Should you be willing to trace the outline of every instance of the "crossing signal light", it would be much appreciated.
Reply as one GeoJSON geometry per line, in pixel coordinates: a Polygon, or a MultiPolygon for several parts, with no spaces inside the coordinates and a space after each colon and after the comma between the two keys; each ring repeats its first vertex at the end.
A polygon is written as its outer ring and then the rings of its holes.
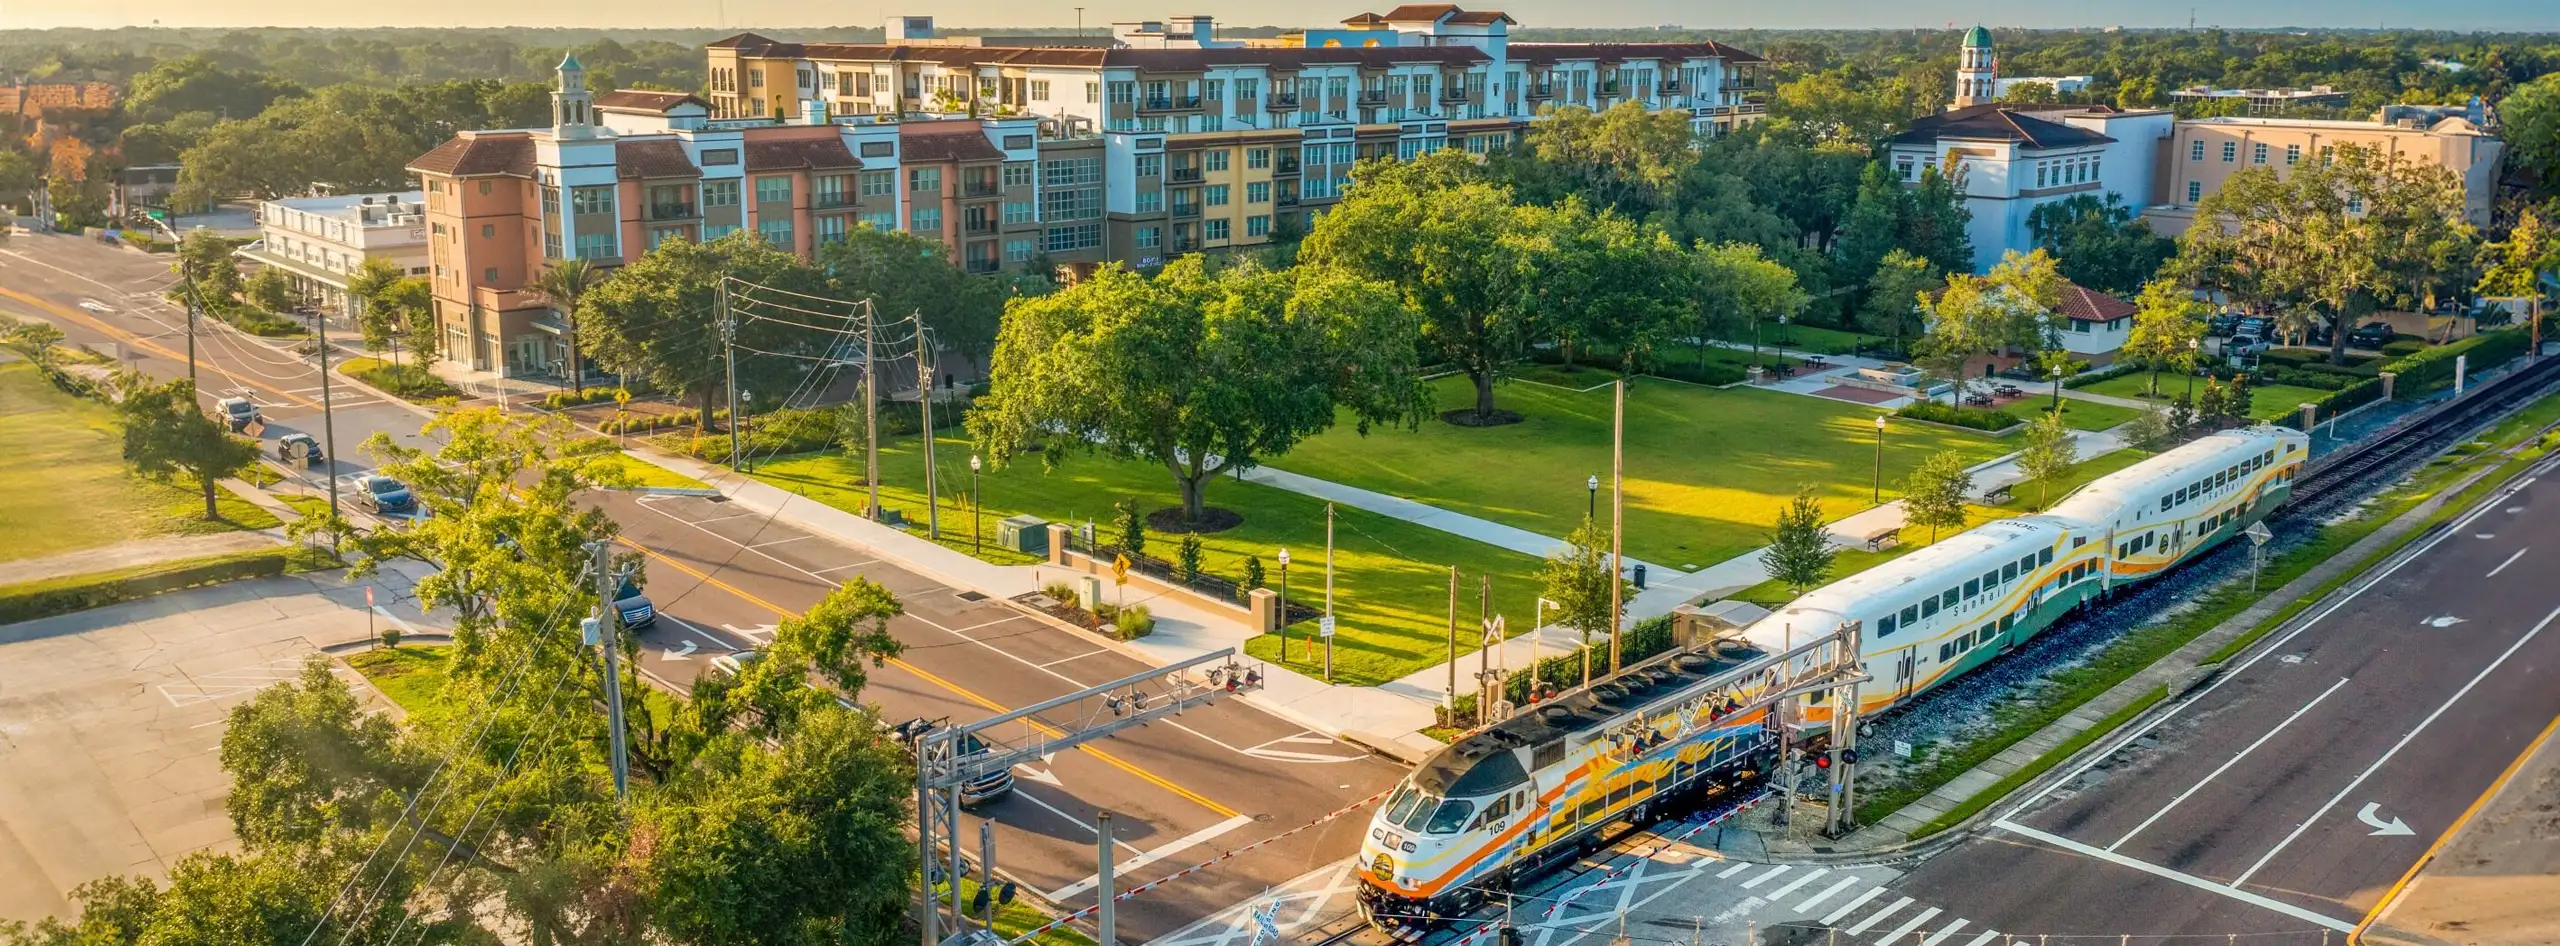
{"type": "Polygon", "coordinates": [[[1817,769],[1826,770],[1830,769],[1832,765],[1832,760],[1829,754],[1824,753],[1814,755],[1814,764],[1817,769]]]}
{"type": "Polygon", "coordinates": [[[1849,764],[1855,764],[1860,760],[1856,749],[1852,748],[1844,748],[1841,753],[1842,761],[1849,764]]]}

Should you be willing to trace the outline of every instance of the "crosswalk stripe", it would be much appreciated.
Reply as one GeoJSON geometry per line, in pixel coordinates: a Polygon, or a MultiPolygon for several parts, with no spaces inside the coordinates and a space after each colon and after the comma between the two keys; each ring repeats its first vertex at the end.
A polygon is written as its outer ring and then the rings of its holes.
{"type": "Polygon", "coordinates": [[[1727,879],[1756,865],[1745,863],[1736,863],[1718,874],[1717,879],[1727,879]]]}
{"type": "Polygon", "coordinates": [[[1826,925],[1835,924],[1877,896],[1885,892],[1883,887],[1875,887],[1845,904],[1830,914],[1823,917],[1820,922],[1826,925]]]}
{"type": "Polygon", "coordinates": [[[1740,885],[1744,889],[1753,889],[1776,877],[1789,871],[1790,867],[1786,865],[1777,865],[1770,870],[1740,885]]]}
{"type": "Polygon", "coordinates": [[[1901,897],[1881,910],[1869,916],[1854,926],[1844,931],[1853,936],[1864,934],[1885,919],[1914,901],[1909,897],[1901,897]]]}
{"type": "Polygon", "coordinates": [[[1967,919],[1957,918],[1934,934],[1922,941],[1921,946],[1939,946],[1952,937],[1967,924],[1967,919]]]}
{"type": "Polygon", "coordinates": [[[1941,912],[1938,908],[1930,907],[1910,919],[1878,941],[1877,946],[1891,946],[1941,912]]]}
{"type": "Polygon", "coordinates": [[[1796,912],[1809,914],[1821,904],[1850,886],[1858,882],[1858,878],[1854,876],[1845,876],[1836,883],[1796,906],[1796,912]]]}
{"type": "Polygon", "coordinates": [[[1982,946],[2001,935],[1995,930],[1986,930],[1964,945],[1967,946],[1982,946]]]}
{"type": "Polygon", "coordinates": [[[1769,894],[1768,899],[1772,901],[1780,900],[1791,894],[1811,881],[1827,873],[1829,868],[1815,867],[1808,872],[1799,875],[1793,880],[1769,894]]]}

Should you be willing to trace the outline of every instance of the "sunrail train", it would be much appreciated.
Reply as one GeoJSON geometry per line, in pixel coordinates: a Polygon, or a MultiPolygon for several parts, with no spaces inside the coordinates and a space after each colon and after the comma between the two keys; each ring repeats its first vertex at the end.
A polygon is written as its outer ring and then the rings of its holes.
{"type": "MultiPolygon", "coordinates": [[[[2044,512],[1988,523],[1811,592],[1704,652],[1681,653],[1642,664],[1461,738],[1434,754],[1392,792],[1373,820],[1359,856],[1360,904],[1375,926],[1411,932],[1472,910],[1509,884],[1586,849],[1614,822],[1644,823],[1652,813],[1736,789],[1768,771],[1777,749],[1766,711],[1696,712],[1716,678],[1763,661],[1851,621],[1862,622],[1860,657],[1869,681],[1859,688],[1863,714],[1893,708],[2024,643],[2078,607],[2160,574],[2225,542],[2284,503],[2310,452],[2304,433],[2264,425],[2208,435],[2085,485],[2044,512]]],[[[1818,729],[1832,713],[1816,694],[1801,705],[1799,720],[1818,729]]]]}

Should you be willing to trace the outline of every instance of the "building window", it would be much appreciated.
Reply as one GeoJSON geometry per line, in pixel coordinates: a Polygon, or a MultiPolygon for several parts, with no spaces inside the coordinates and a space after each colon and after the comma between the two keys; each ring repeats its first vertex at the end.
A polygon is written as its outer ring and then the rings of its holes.
{"type": "Polygon", "coordinates": [[[1135,170],[1135,177],[1159,177],[1163,175],[1165,161],[1163,155],[1159,154],[1137,155],[1134,160],[1135,170]]]}
{"type": "Polygon", "coordinates": [[[1100,100],[1100,83],[1095,81],[1086,81],[1085,86],[1085,100],[1087,104],[1097,104],[1100,100]]]}
{"type": "Polygon", "coordinates": [[[2268,163],[2269,148],[2263,141],[2252,144],[2252,163],[2258,165],[2264,165],[2268,163]]]}
{"type": "Polygon", "coordinates": [[[1215,172],[1223,172],[1229,170],[1229,158],[1230,152],[1224,149],[1207,151],[1204,155],[1204,167],[1206,171],[1215,172]]]}
{"type": "Polygon", "coordinates": [[[1026,239],[1006,240],[1004,247],[1004,257],[1007,262],[1018,263],[1027,262],[1033,254],[1033,241],[1026,239]]]}
{"type": "Polygon", "coordinates": [[[1204,237],[1209,240],[1225,240],[1229,238],[1230,230],[1230,222],[1225,219],[1212,218],[1204,221],[1204,237]]]}
{"type": "Polygon", "coordinates": [[[1247,193],[1247,204],[1262,204],[1269,203],[1271,186],[1269,182],[1251,182],[1246,185],[1247,193]]]}
{"type": "Polygon", "coordinates": [[[734,165],[738,163],[739,153],[737,149],[706,149],[701,152],[701,159],[700,163],[704,166],[721,166],[734,165]]]}
{"type": "Polygon", "coordinates": [[[2287,144],[2285,150],[2285,165],[2290,166],[2297,164],[2301,156],[2301,144],[2287,144]]]}
{"type": "Polygon", "coordinates": [[[1109,98],[1110,104],[1134,104],[1136,96],[1136,83],[1126,81],[1114,81],[1109,83],[1109,98]]]}
{"type": "Polygon", "coordinates": [[[777,248],[788,251],[796,249],[792,221],[787,219],[767,220],[758,222],[758,232],[768,242],[777,248]]]}
{"type": "Polygon", "coordinates": [[[909,190],[917,192],[928,192],[938,194],[942,191],[941,168],[916,168],[909,171],[909,190]]]}
{"type": "Polygon", "coordinates": [[[602,233],[600,234],[580,234],[576,241],[577,258],[584,260],[598,260],[611,258],[615,255],[612,234],[602,233]]]}
{"type": "Polygon", "coordinates": [[[841,213],[816,217],[817,239],[822,245],[845,242],[847,230],[845,217],[841,213]]]}
{"type": "Polygon", "coordinates": [[[733,224],[716,224],[703,226],[703,237],[706,242],[713,241],[727,236],[738,231],[740,227],[733,224]]]}
{"type": "Polygon", "coordinates": [[[2200,139],[2190,141],[2190,161],[2200,161],[2205,160],[2206,143],[2200,139]]]}
{"type": "Polygon", "coordinates": [[[544,251],[546,259],[559,259],[564,258],[564,252],[562,236],[556,232],[545,232],[544,237],[544,251]]]}
{"type": "Polygon", "coordinates": [[[1051,83],[1047,80],[1032,80],[1029,84],[1029,98],[1033,101],[1047,102],[1050,97],[1051,83]]]}
{"type": "Polygon", "coordinates": [[[861,213],[858,218],[862,225],[873,229],[888,232],[894,232],[897,228],[897,215],[893,212],[861,213]]]}
{"type": "Polygon", "coordinates": [[[1229,202],[1229,185],[1212,185],[1204,188],[1204,205],[1209,206],[1226,206],[1229,202]]]}
{"type": "Polygon", "coordinates": [[[2364,203],[2360,195],[2350,195],[2347,199],[2347,212],[2351,214],[2361,214],[2364,210],[2364,203]]]}
{"type": "Polygon", "coordinates": [[[1030,162],[1016,162],[1003,165],[1001,172],[1001,183],[1003,187],[1010,188],[1032,186],[1034,168],[1030,162]]]}
{"type": "Polygon", "coordinates": [[[650,248],[653,251],[670,240],[681,239],[684,235],[684,231],[680,228],[659,228],[650,230],[649,240],[650,248]]]}
{"type": "Polygon", "coordinates": [[[2048,185],[2049,162],[2037,162],[2035,166],[2036,181],[2035,186],[2041,188],[2048,185]]]}
{"type": "Polygon", "coordinates": [[[539,188],[540,194],[540,204],[542,213],[545,218],[556,218],[561,213],[560,194],[557,188],[549,185],[545,185],[539,188]]]}
{"type": "Polygon", "coordinates": [[[1049,228],[1044,235],[1045,250],[1052,253],[1067,252],[1099,246],[1101,241],[1101,225],[1097,223],[1049,228]]]}
{"type": "MultiPolygon", "coordinates": [[[[494,225],[488,224],[484,224],[481,229],[481,236],[485,239],[493,239],[495,229],[494,225]]],[[[441,229],[441,223],[437,226],[441,229]]]]}
{"type": "Polygon", "coordinates": [[[942,212],[940,207],[917,207],[912,209],[909,220],[911,233],[937,233],[942,227],[942,212]]]}
{"type": "Polygon", "coordinates": [[[2221,159],[2223,163],[2235,163],[2237,156],[2237,143],[2233,141],[2222,142],[2221,159]]]}
{"type": "Polygon", "coordinates": [[[1164,196],[1162,190],[1148,189],[1137,193],[1134,204],[1134,213],[1155,213],[1162,212],[1164,208],[1164,196]]]}
{"type": "Polygon", "coordinates": [[[1155,249],[1161,247],[1161,228],[1152,226],[1134,228],[1133,233],[1133,239],[1136,247],[1142,249],[1155,249]]]}
{"type": "Polygon", "coordinates": [[[705,207],[719,207],[734,206],[738,204],[741,190],[740,182],[735,180],[706,181],[701,185],[702,203],[705,207]]]}
{"type": "Polygon", "coordinates": [[[1250,169],[1264,169],[1270,167],[1271,149],[1267,148],[1251,148],[1246,151],[1247,159],[1246,166],[1250,169]]]}
{"type": "Polygon", "coordinates": [[[1246,218],[1246,234],[1250,237],[1258,237],[1267,236],[1270,230],[1270,217],[1266,215],[1254,215],[1246,218]]]}
{"type": "Polygon", "coordinates": [[[755,191],[759,203],[789,203],[792,198],[792,181],[789,177],[779,176],[758,177],[755,182],[755,191]]]}
{"type": "Polygon", "coordinates": [[[482,281],[484,285],[496,285],[499,281],[499,269],[495,267],[484,268],[482,281]]]}
{"type": "Polygon", "coordinates": [[[1100,159],[1096,156],[1067,159],[1041,161],[1043,185],[1050,187],[1058,187],[1100,183],[1101,178],[1100,159]]]}
{"type": "Polygon", "coordinates": [[[2192,180],[2186,183],[2186,201],[2192,205],[2201,200],[2202,182],[2192,180]]]}
{"type": "Polygon", "coordinates": [[[1062,222],[1098,218],[1102,212],[1102,189],[1097,187],[1044,190],[1040,196],[1040,219],[1049,222],[1062,222]]]}
{"type": "Polygon", "coordinates": [[[1028,201],[1007,201],[1003,203],[1002,222],[1008,225],[1035,222],[1034,205],[1028,201]]]}
{"type": "Polygon", "coordinates": [[[894,194],[896,183],[896,172],[888,170],[862,172],[859,177],[859,194],[863,197],[884,197],[894,194]]]}

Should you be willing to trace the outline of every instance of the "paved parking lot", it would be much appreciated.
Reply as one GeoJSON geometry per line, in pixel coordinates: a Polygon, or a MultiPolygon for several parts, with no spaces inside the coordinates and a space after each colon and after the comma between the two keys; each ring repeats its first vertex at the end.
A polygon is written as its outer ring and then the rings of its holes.
{"type": "Polygon", "coordinates": [[[74,615],[0,627],[0,920],[30,921],[70,911],[62,895],[80,883],[111,874],[140,873],[162,879],[178,860],[192,851],[228,848],[234,837],[223,804],[229,781],[218,762],[221,727],[229,709],[261,688],[295,677],[305,656],[330,643],[363,639],[367,631],[363,589],[304,577],[283,577],[213,586],[74,615]]]}

